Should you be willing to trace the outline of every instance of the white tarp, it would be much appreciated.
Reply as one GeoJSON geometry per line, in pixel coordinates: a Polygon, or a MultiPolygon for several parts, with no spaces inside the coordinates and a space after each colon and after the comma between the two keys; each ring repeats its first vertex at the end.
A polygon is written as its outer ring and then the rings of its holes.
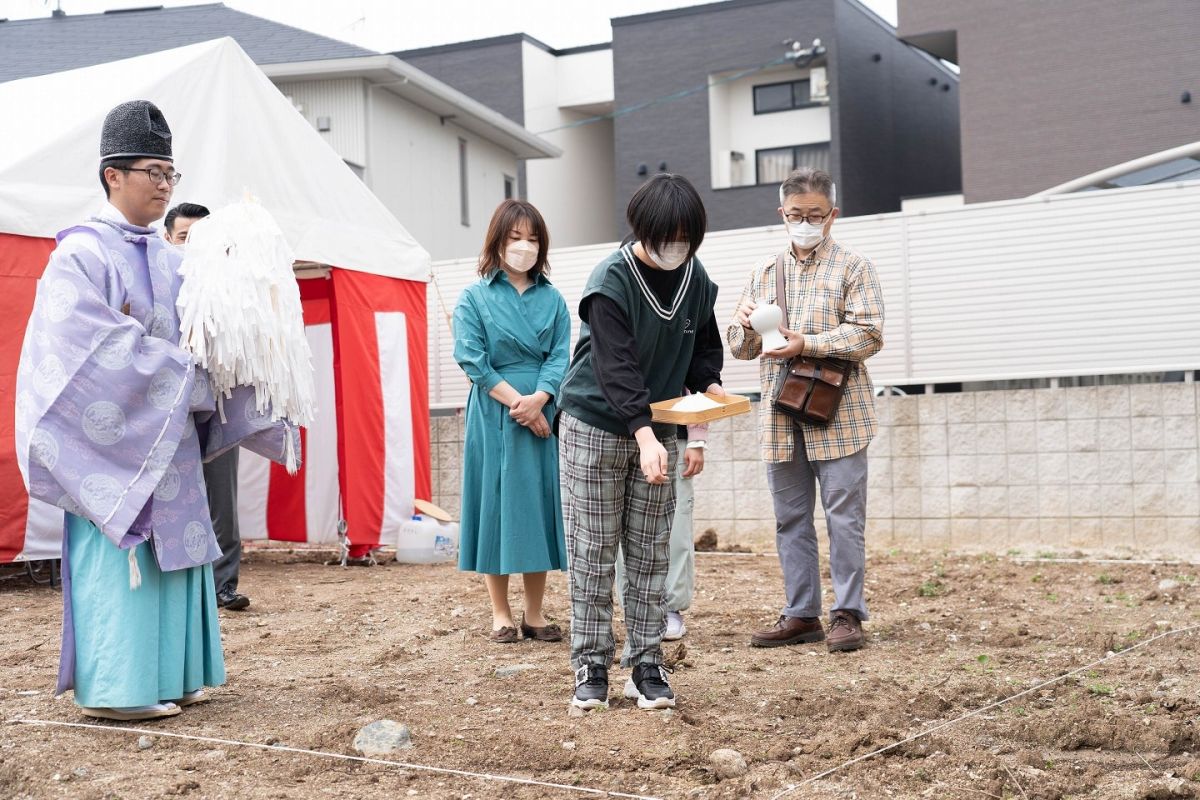
{"type": "Polygon", "coordinates": [[[249,192],[258,197],[280,225],[299,260],[414,281],[428,281],[430,256],[230,37],[111,63],[0,84],[0,232],[47,238],[93,214],[104,200],[98,176],[100,127],[107,112],[120,102],[146,98],[161,108],[172,130],[175,164],[183,176],[171,202],[196,202],[215,210],[249,192]]]}

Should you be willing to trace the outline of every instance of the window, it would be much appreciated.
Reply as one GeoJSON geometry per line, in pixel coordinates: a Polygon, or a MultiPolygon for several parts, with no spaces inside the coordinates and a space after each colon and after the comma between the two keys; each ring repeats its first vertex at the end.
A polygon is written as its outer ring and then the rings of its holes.
{"type": "Polygon", "coordinates": [[[761,85],[753,87],[753,96],[754,114],[764,114],[803,108],[819,105],[811,100],[811,84],[808,79],[761,85]]]}
{"type": "Polygon", "coordinates": [[[470,227],[469,217],[468,186],[467,155],[467,140],[460,138],[458,139],[459,151],[459,175],[460,197],[460,211],[461,225],[470,227]]]}
{"type": "Polygon", "coordinates": [[[507,175],[503,175],[504,185],[504,199],[513,199],[515,196],[515,178],[507,175]]]}
{"type": "Polygon", "coordinates": [[[829,142],[759,150],[756,151],[756,184],[781,184],[792,170],[802,167],[811,167],[829,172],[830,168],[830,147],[829,142]]]}

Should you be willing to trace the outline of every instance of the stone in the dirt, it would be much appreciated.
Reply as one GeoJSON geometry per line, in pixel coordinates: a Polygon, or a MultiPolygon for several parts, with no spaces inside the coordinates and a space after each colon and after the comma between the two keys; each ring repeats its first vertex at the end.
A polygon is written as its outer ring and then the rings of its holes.
{"type": "Polygon", "coordinates": [[[784,744],[774,746],[768,752],[767,758],[772,761],[786,761],[791,760],[794,754],[792,748],[784,744]]]}
{"type": "Polygon", "coordinates": [[[737,777],[746,773],[748,769],[746,761],[738,751],[726,748],[713,751],[709,756],[709,760],[715,774],[720,778],[724,779],[737,777]]]}
{"type": "Polygon", "coordinates": [[[465,704],[472,706],[477,705],[478,701],[476,697],[468,697],[465,704]]]}
{"type": "Polygon", "coordinates": [[[585,710],[573,705],[568,705],[568,716],[571,717],[580,718],[584,717],[588,714],[585,710]]]}
{"type": "Polygon", "coordinates": [[[1158,592],[1164,595],[1168,595],[1176,593],[1180,589],[1180,585],[1177,581],[1170,579],[1163,579],[1158,584],[1157,588],[1158,592]]]}
{"type": "Polygon", "coordinates": [[[154,745],[154,741],[152,737],[145,735],[141,735],[137,741],[137,748],[140,750],[145,750],[149,749],[154,745]]]}
{"type": "Polygon", "coordinates": [[[714,528],[707,528],[694,542],[694,549],[698,552],[709,552],[716,551],[718,546],[718,537],[714,528]]]}
{"type": "Polygon", "coordinates": [[[565,741],[561,743],[562,748],[566,750],[576,750],[576,743],[572,741],[565,741]]]}
{"type": "Polygon", "coordinates": [[[1169,778],[1167,779],[1136,783],[1129,787],[1124,797],[1134,800],[1173,800],[1177,798],[1195,798],[1195,792],[1191,785],[1185,780],[1181,778],[1169,778]]]}
{"type": "Polygon", "coordinates": [[[538,669],[536,665],[528,664],[517,664],[497,668],[495,671],[495,677],[500,678],[510,677],[526,671],[538,669]]]}
{"type": "Polygon", "coordinates": [[[407,726],[392,720],[384,719],[371,723],[360,730],[356,735],[353,742],[355,750],[368,757],[377,757],[387,755],[403,749],[407,749],[412,747],[410,730],[407,726]]]}
{"type": "Polygon", "coordinates": [[[669,668],[674,668],[686,659],[688,650],[685,642],[678,642],[675,646],[668,651],[664,653],[664,665],[669,668]]]}

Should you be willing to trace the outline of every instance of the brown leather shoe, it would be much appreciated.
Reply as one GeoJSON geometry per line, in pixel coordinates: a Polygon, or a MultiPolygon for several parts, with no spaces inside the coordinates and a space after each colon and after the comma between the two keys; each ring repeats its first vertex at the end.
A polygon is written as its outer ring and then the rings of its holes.
{"type": "Polygon", "coordinates": [[[860,621],[853,612],[846,610],[834,610],[831,615],[831,619],[826,639],[829,652],[858,650],[863,647],[865,641],[860,621]]]}
{"type": "Polygon", "coordinates": [[[523,638],[546,642],[561,642],[563,638],[560,627],[556,624],[549,624],[545,626],[537,627],[527,624],[523,616],[520,625],[520,631],[523,638]]]}
{"type": "Polygon", "coordinates": [[[757,647],[775,647],[803,643],[819,642],[825,638],[825,632],[818,618],[797,618],[781,615],[775,625],[768,629],[756,631],[752,634],[751,645],[757,647]]]}
{"type": "Polygon", "coordinates": [[[489,636],[490,640],[495,643],[515,643],[521,640],[515,627],[504,626],[497,630],[492,630],[489,636]]]}

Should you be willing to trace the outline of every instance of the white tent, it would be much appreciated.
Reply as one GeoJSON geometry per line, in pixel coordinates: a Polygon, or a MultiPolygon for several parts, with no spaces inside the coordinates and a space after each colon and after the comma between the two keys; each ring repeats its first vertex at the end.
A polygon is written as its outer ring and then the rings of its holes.
{"type": "Polygon", "coordinates": [[[0,84],[0,231],[34,237],[50,237],[95,212],[101,198],[98,171],[100,126],[107,112],[119,102],[149,99],[161,108],[174,134],[174,163],[183,176],[173,198],[217,208],[251,191],[277,219],[298,259],[407,280],[428,281],[430,257],[230,37],[97,66],[0,84]]]}
{"type": "Polygon", "coordinates": [[[322,279],[299,282],[318,385],[318,415],[304,435],[305,466],[296,478],[269,468],[265,460],[245,454],[239,476],[242,536],[327,542],[345,519],[354,543],[377,543],[411,515],[414,497],[429,498],[430,478],[425,299],[431,258],[232,39],[222,39],[88,68],[0,84],[0,562],[55,556],[62,527],[60,510],[28,500],[15,463],[12,430],[16,363],[36,284],[57,233],[96,213],[104,199],[98,177],[100,129],[107,111],[123,101],[146,98],[161,108],[172,130],[175,165],[183,175],[172,202],[195,202],[216,209],[251,192],[276,219],[299,260],[331,266],[322,279]]]}

